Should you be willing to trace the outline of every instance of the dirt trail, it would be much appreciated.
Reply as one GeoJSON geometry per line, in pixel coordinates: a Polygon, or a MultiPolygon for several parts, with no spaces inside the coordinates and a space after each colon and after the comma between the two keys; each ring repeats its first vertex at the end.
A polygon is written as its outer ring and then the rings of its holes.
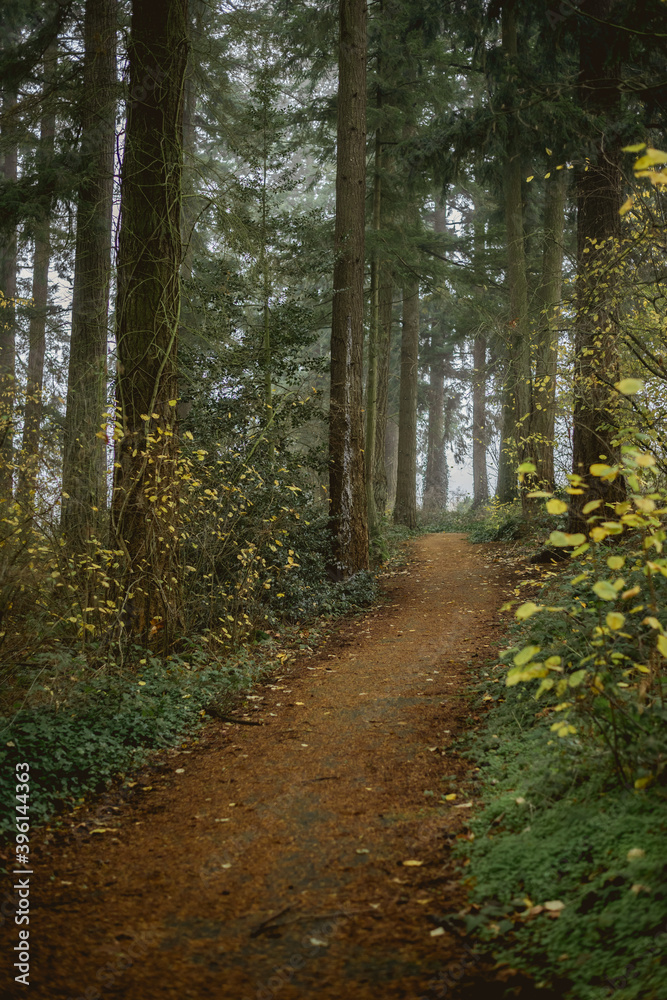
{"type": "Polygon", "coordinates": [[[448,968],[456,979],[473,961],[449,929],[432,937],[443,915],[457,911],[466,899],[449,849],[457,836],[464,836],[476,788],[471,767],[446,749],[471,723],[464,695],[471,667],[495,653],[501,575],[487,547],[470,545],[461,534],[427,535],[413,544],[408,572],[389,580],[390,602],[345,625],[336,639],[256,691],[260,728],[211,722],[199,744],[186,751],[167,751],[125,800],[119,797],[103,821],[104,833],[90,833],[94,819],[66,842],[42,846],[33,883],[31,998],[143,1000],[210,997],[219,1000],[389,1000],[461,995],[443,988],[442,971],[448,968]],[[440,794],[454,791],[458,797],[442,811],[440,794]]]}

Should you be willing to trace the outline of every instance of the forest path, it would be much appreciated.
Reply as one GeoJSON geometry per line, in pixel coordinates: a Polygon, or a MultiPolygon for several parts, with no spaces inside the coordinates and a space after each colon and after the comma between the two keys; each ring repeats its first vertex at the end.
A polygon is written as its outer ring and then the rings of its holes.
{"type": "Polygon", "coordinates": [[[447,747],[472,724],[464,693],[481,665],[496,652],[502,574],[490,546],[470,545],[462,534],[436,534],[411,542],[409,567],[389,580],[387,602],[344,624],[336,636],[310,658],[302,658],[254,692],[252,717],[264,724],[257,727],[211,722],[198,744],[165,752],[126,798],[111,799],[103,820],[93,818],[68,840],[41,847],[33,880],[34,913],[31,917],[31,996],[56,1000],[216,998],[222,1000],[384,1000],[497,995],[459,937],[447,929],[432,937],[443,916],[460,910],[466,896],[449,849],[457,837],[464,836],[475,795],[474,770],[447,747]],[[461,986],[445,988],[442,973],[448,969],[461,986]],[[458,797],[443,806],[439,796],[453,791],[458,797]],[[475,975],[487,984],[476,992],[475,975]]]}

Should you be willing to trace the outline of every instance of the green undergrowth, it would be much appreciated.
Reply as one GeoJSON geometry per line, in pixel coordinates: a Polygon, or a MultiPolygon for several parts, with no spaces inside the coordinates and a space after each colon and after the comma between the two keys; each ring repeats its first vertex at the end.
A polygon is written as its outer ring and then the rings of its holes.
{"type": "Polygon", "coordinates": [[[15,831],[15,765],[26,762],[30,769],[30,825],[44,823],[85,796],[96,796],[119,775],[137,768],[151,750],[173,744],[202,725],[207,707],[214,706],[218,711],[233,707],[259,680],[300,653],[309,652],[327,636],[337,619],[368,605],[377,595],[376,575],[366,571],[339,585],[330,582],[315,556],[310,588],[293,597],[301,602],[301,622],[278,621],[267,615],[259,628],[232,652],[205,635],[185,644],[185,651],[167,656],[154,655],[139,647],[124,650],[123,663],[115,662],[108,650],[96,660],[91,643],[84,653],[62,646],[38,653],[14,675],[12,687],[5,690],[0,713],[0,839],[15,831]]]}
{"type": "Polygon", "coordinates": [[[196,729],[202,722],[202,710],[212,703],[232,702],[261,677],[266,668],[263,656],[241,651],[221,664],[199,648],[188,654],[163,659],[142,651],[133,671],[105,669],[91,675],[84,661],[63,653],[57,663],[35,664],[32,697],[41,691],[43,703],[20,708],[0,720],[0,837],[14,829],[14,773],[17,762],[30,764],[30,824],[45,822],[65,806],[86,795],[101,792],[115,776],[139,765],[149,750],[174,743],[181,734],[196,729]],[[62,701],[50,698],[55,687],[61,693],[62,701]],[[69,687],[56,675],[65,673],[69,687]]]}
{"type": "MultiPolygon", "coordinates": [[[[469,864],[472,909],[466,918],[469,930],[490,941],[497,959],[532,976],[538,986],[556,986],[567,1000],[667,1000],[667,787],[654,761],[664,758],[666,739],[646,717],[646,732],[632,728],[637,753],[628,752],[620,769],[612,748],[582,716],[575,732],[559,738],[552,730],[557,706],[535,698],[535,689],[524,684],[505,687],[506,665],[499,662],[482,676],[481,691],[492,704],[482,731],[474,738],[469,753],[484,775],[483,803],[471,824],[474,840],[464,842],[469,864]],[[635,777],[647,772],[649,752],[654,782],[635,777]]],[[[564,626],[545,614],[515,625],[517,648],[530,641],[570,659],[585,653],[599,618],[597,612],[586,622],[586,613],[593,604],[588,594],[578,622],[569,618],[564,626]]],[[[565,572],[539,593],[542,600],[560,604],[575,573],[565,572]]]]}
{"type": "Polygon", "coordinates": [[[420,516],[419,531],[424,533],[439,532],[463,532],[467,534],[470,541],[476,543],[520,540],[542,527],[534,521],[529,525],[526,521],[519,501],[504,504],[492,499],[475,509],[470,498],[465,496],[453,509],[445,509],[435,512],[422,512],[420,516]]]}

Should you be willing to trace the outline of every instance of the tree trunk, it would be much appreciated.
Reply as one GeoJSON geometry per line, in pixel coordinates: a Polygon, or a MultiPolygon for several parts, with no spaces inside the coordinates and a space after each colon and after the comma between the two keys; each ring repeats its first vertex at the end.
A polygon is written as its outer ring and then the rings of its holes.
{"type": "MultiPolygon", "coordinates": [[[[13,496],[13,440],[15,393],[15,355],[16,315],[15,302],[17,290],[17,247],[16,228],[7,233],[0,248],[0,290],[5,301],[0,316],[0,505],[10,504],[13,496]]],[[[5,130],[12,132],[12,123],[3,127],[3,139],[2,176],[6,184],[15,184],[17,180],[17,145],[13,138],[5,137],[5,130]]],[[[16,102],[15,95],[5,94],[3,101],[3,116],[7,117],[16,102]]]]}
{"type": "Polygon", "coordinates": [[[531,426],[531,456],[536,467],[533,479],[539,489],[552,491],[555,487],[554,458],[558,338],[562,282],[564,215],[567,180],[565,171],[557,171],[548,182],[545,195],[544,216],[544,242],[542,272],[538,298],[540,313],[537,326],[534,393],[531,426]]]}
{"type": "MultiPolygon", "coordinates": [[[[444,384],[445,374],[442,353],[429,365],[429,376],[427,446],[427,461],[424,481],[423,510],[432,512],[445,508],[447,501],[447,469],[445,451],[445,423],[444,384]]],[[[434,353],[441,349],[440,345],[432,343],[431,348],[434,353]]]]}
{"type": "Polygon", "coordinates": [[[412,529],[416,528],[417,522],[416,493],[417,451],[417,401],[418,379],[419,323],[419,281],[412,281],[403,288],[403,325],[401,345],[401,364],[399,410],[399,434],[396,497],[393,514],[394,523],[405,525],[412,529]]]}
{"type": "MultiPolygon", "coordinates": [[[[606,503],[621,502],[625,497],[624,481],[619,477],[610,483],[589,475],[590,466],[601,461],[609,465],[615,464],[620,456],[611,443],[614,435],[609,416],[613,406],[610,385],[618,380],[618,319],[612,267],[620,229],[619,207],[622,201],[622,178],[619,148],[610,146],[602,134],[585,170],[577,177],[577,270],[575,338],[573,473],[581,477],[580,486],[584,493],[570,496],[569,532],[587,532],[587,523],[582,508],[589,501],[600,499],[606,503]]],[[[580,38],[579,100],[584,110],[612,124],[620,111],[619,66],[608,65],[612,29],[608,25],[613,13],[614,0],[586,0],[581,12],[592,16],[585,19],[580,38]]]]}
{"type": "Polygon", "coordinates": [[[106,461],[107,361],[108,314],[115,140],[117,3],[113,0],[87,0],[84,23],[84,82],[81,150],[84,173],[78,190],[74,281],[67,400],[64,436],[62,528],[72,551],[82,554],[100,522],[100,513],[107,505],[106,461]]]}
{"type": "MultiPolygon", "coordinates": [[[[521,148],[520,121],[514,113],[508,117],[508,133],[504,169],[504,200],[507,248],[507,275],[510,304],[510,317],[506,338],[506,366],[502,408],[503,422],[497,493],[500,502],[508,502],[516,497],[517,465],[527,457],[525,441],[528,432],[531,404],[530,339],[523,219],[521,148]]],[[[510,91],[514,100],[514,81],[518,56],[517,37],[516,0],[511,0],[502,7],[502,42],[510,91]]]]}
{"type": "MultiPolygon", "coordinates": [[[[433,329],[431,334],[429,376],[427,447],[427,462],[424,480],[423,507],[424,511],[437,511],[445,508],[447,503],[448,473],[446,458],[445,408],[444,395],[445,368],[442,339],[433,329]]],[[[435,208],[434,223],[434,233],[444,233],[446,229],[446,204],[435,208]]]]}
{"type": "MultiPolygon", "coordinates": [[[[366,405],[365,470],[369,534],[371,539],[376,538],[379,532],[374,486],[374,476],[378,405],[378,349],[380,337],[380,285],[381,263],[378,246],[376,241],[371,262],[370,317],[368,345],[368,361],[366,405]]],[[[378,131],[375,141],[375,154],[373,188],[373,203],[372,226],[377,239],[381,225],[381,160],[382,154],[380,136],[378,131]]],[[[378,109],[381,104],[380,96],[378,91],[378,109]]]]}
{"type": "Polygon", "coordinates": [[[183,92],[188,50],[187,0],[134,0],[129,45],[130,93],[121,192],[121,225],[118,260],[117,339],[117,442],[112,509],[113,546],[122,552],[126,603],[125,623],[129,636],[146,644],[161,631],[165,648],[181,623],[178,537],[177,426],[177,348],[180,304],[182,131],[183,92]]]}
{"type": "Polygon", "coordinates": [[[398,448],[399,432],[398,425],[393,418],[388,418],[386,422],[385,453],[386,476],[387,506],[387,511],[393,511],[395,502],[397,482],[398,448]]]}
{"type": "Polygon", "coordinates": [[[473,410],[472,429],[473,499],[473,509],[480,507],[488,500],[488,484],[486,460],[487,438],[486,433],[486,338],[482,335],[478,335],[474,338],[473,355],[473,410]]]}
{"type": "MultiPolygon", "coordinates": [[[[35,490],[39,464],[40,436],[43,407],[42,397],[46,338],[46,329],[50,251],[50,204],[45,206],[43,215],[35,221],[32,296],[28,338],[29,349],[21,456],[18,475],[17,498],[30,517],[34,512],[35,490]]],[[[56,121],[54,111],[52,106],[42,112],[37,160],[38,166],[38,176],[48,169],[54,153],[56,121]]],[[[57,61],[57,49],[55,44],[48,48],[44,58],[44,91],[49,90],[57,61]]]]}
{"type": "Polygon", "coordinates": [[[379,306],[378,373],[377,400],[377,412],[375,436],[375,453],[373,473],[373,487],[376,509],[380,513],[384,515],[388,508],[388,482],[386,460],[387,411],[388,407],[389,379],[393,317],[393,289],[391,268],[388,262],[383,262],[380,271],[379,306]]]}
{"type": "Polygon", "coordinates": [[[336,579],[344,579],[369,565],[368,532],[364,469],[362,399],[363,353],[363,316],[366,110],[366,0],[340,0],[340,22],[336,198],[334,285],[331,348],[330,437],[330,526],[332,546],[329,573],[336,579]]]}

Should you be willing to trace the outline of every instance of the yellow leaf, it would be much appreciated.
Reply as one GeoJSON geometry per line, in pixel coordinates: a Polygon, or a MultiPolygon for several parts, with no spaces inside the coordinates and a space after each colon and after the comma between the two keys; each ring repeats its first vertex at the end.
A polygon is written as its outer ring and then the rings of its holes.
{"type": "Polygon", "coordinates": [[[587,514],[598,508],[602,504],[602,500],[599,499],[588,502],[583,508],[582,513],[587,514]]]}
{"type": "Polygon", "coordinates": [[[616,612],[609,612],[606,617],[606,622],[608,626],[612,631],[616,631],[622,628],[625,621],[625,617],[623,614],[616,612]]]}
{"type": "Polygon", "coordinates": [[[417,867],[423,865],[423,861],[419,860],[410,859],[403,862],[403,866],[410,867],[417,867]]]}
{"type": "Polygon", "coordinates": [[[586,540],[585,536],[580,533],[575,533],[571,534],[559,531],[552,531],[549,537],[549,543],[557,547],[572,546],[576,546],[584,544],[586,540]]]}
{"type": "Polygon", "coordinates": [[[650,147],[646,149],[646,154],[638,159],[635,163],[633,168],[635,171],[644,169],[653,166],[667,163],[667,153],[658,150],[650,147]]]}
{"type": "Polygon", "coordinates": [[[533,175],[526,177],[526,182],[530,182],[534,179],[534,175],[533,175]]]}
{"type": "Polygon", "coordinates": [[[615,571],[621,569],[625,562],[625,558],[622,556],[611,556],[607,558],[607,564],[609,568],[615,571]]]}
{"type": "Polygon", "coordinates": [[[606,479],[609,481],[615,479],[618,473],[618,469],[602,463],[596,463],[590,466],[590,471],[593,476],[606,479]]]}
{"type": "Polygon", "coordinates": [[[644,387],[644,383],[642,380],[634,378],[626,378],[615,384],[615,388],[624,395],[632,395],[642,391],[644,387]]]}
{"type": "Polygon", "coordinates": [[[661,634],[657,638],[657,645],[659,650],[663,657],[667,658],[667,637],[661,634]]]}
{"type": "Polygon", "coordinates": [[[445,797],[444,797],[446,801],[451,801],[455,800],[457,796],[456,793],[452,793],[445,795],[445,797]]]}
{"type": "Polygon", "coordinates": [[[619,215],[623,216],[629,212],[633,206],[634,202],[634,196],[629,196],[622,205],[619,210],[619,215]]]}
{"type": "Polygon", "coordinates": [[[662,627],[658,619],[652,616],[648,616],[642,620],[642,624],[646,624],[659,632],[662,632],[662,627]]]}
{"type": "Polygon", "coordinates": [[[525,647],[512,658],[515,666],[520,667],[525,665],[532,659],[535,654],[539,653],[540,647],[536,645],[530,645],[525,647]]]}
{"type": "Polygon", "coordinates": [[[556,515],[564,513],[568,510],[568,505],[561,500],[554,498],[547,501],[546,506],[547,511],[551,514],[556,515]]]}
{"type": "Polygon", "coordinates": [[[595,594],[601,599],[607,601],[615,600],[617,597],[617,592],[611,583],[604,580],[600,580],[595,583],[592,588],[595,594]]]}
{"type": "Polygon", "coordinates": [[[622,151],[632,153],[639,152],[646,148],[647,143],[639,143],[631,145],[624,147],[622,147],[622,151]]]}
{"type": "Polygon", "coordinates": [[[523,621],[543,609],[532,601],[528,601],[520,606],[515,612],[515,616],[518,620],[523,621]]]}
{"type": "Polygon", "coordinates": [[[648,776],[642,777],[635,780],[634,785],[635,789],[641,790],[647,787],[653,780],[653,774],[648,776]]]}

